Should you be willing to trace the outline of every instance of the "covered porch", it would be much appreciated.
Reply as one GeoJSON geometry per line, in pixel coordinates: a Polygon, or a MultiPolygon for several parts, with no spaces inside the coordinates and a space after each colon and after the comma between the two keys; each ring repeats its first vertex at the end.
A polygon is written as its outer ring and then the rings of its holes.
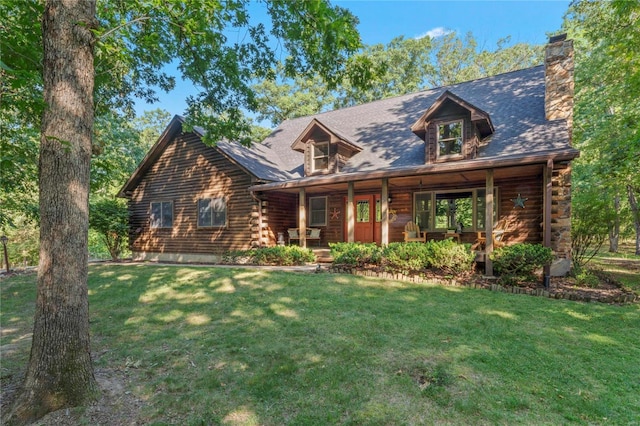
{"type": "Polygon", "coordinates": [[[479,231],[485,234],[484,254],[486,274],[493,275],[492,264],[487,255],[494,249],[492,236],[495,222],[503,220],[509,225],[505,243],[523,242],[540,243],[552,248],[560,259],[568,259],[567,249],[562,246],[562,220],[569,219],[568,200],[563,196],[562,181],[563,170],[569,170],[566,163],[555,163],[551,158],[524,158],[511,160],[506,165],[494,160],[480,168],[477,161],[472,165],[467,162],[427,165],[408,170],[390,170],[307,177],[293,181],[255,185],[250,188],[262,203],[261,227],[265,230],[259,245],[276,245],[278,233],[287,234],[288,228],[296,228],[300,231],[299,245],[306,247],[309,242],[305,237],[307,228],[319,228],[321,233],[318,245],[326,247],[333,242],[374,242],[381,245],[404,241],[403,232],[407,222],[412,221],[418,224],[421,230],[427,232],[427,240],[439,240],[453,236],[448,229],[459,225],[462,229],[453,237],[459,242],[472,244],[477,241],[479,231]]]}

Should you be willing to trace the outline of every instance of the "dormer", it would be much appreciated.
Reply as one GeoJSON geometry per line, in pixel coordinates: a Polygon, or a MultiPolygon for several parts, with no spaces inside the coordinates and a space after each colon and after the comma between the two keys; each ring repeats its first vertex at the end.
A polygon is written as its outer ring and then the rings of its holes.
{"type": "Polygon", "coordinates": [[[432,163],[471,159],[476,158],[479,141],[490,135],[495,131],[488,113],[473,105],[447,90],[437,99],[411,128],[412,132],[425,141],[425,163],[432,163]]]}
{"type": "Polygon", "coordinates": [[[304,153],[304,174],[307,176],[336,173],[340,172],[345,163],[354,155],[363,149],[338,132],[328,127],[316,119],[313,119],[301,134],[296,139],[292,145],[292,149],[304,153]]]}

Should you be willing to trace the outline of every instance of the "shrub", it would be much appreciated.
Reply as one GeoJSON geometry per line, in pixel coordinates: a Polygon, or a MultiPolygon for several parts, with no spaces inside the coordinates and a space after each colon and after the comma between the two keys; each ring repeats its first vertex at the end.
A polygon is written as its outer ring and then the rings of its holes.
{"type": "Polygon", "coordinates": [[[429,261],[427,267],[431,269],[438,269],[446,272],[457,273],[470,271],[472,269],[475,256],[471,250],[469,245],[456,244],[452,239],[447,239],[442,241],[430,241],[427,245],[430,251],[429,261]]]}
{"type": "Polygon", "coordinates": [[[92,229],[99,233],[113,260],[117,260],[125,248],[128,235],[128,210],[125,201],[121,199],[109,198],[104,198],[91,202],[89,216],[89,224],[92,229]]]}
{"type": "Polygon", "coordinates": [[[272,247],[266,247],[248,250],[228,251],[222,255],[222,263],[229,264],[241,264],[270,265],[290,266],[291,265],[301,265],[308,263],[315,262],[316,258],[314,254],[310,249],[297,246],[276,246],[272,247]]]}
{"type": "Polygon", "coordinates": [[[511,283],[515,280],[532,281],[536,280],[535,272],[549,263],[553,260],[552,250],[539,244],[520,243],[497,249],[491,253],[490,257],[493,262],[494,270],[505,281],[511,283]]]}
{"type": "Polygon", "coordinates": [[[369,264],[380,265],[382,254],[382,249],[373,243],[369,243],[365,244],[361,243],[347,243],[342,242],[338,243],[329,243],[331,254],[335,264],[343,264],[355,266],[363,266],[369,264]]]}
{"type": "Polygon", "coordinates": [[[574,267],[571,273],[574,277],[578,286],[595,288],[600,285],[600,278],[592,271],[587,268],[583,267],[574,267]]]}
{"type": "Polygon", "coordinates": [[[316,260],[314,253],[310,249],[297,246],[274,246],[255,249],[253,250],[252,263],[259,265],[280,265],[284,266],[295,265],[301,265],[306,263],[313,262],[316,260]]]}
{"type": "Polygon", "coordinates": [[[414,272],[426,269],[435,269],[452,273],[458,273],[471,270],[474,259],[474,255],[468,246],[458,244],[449,239],[441,241],[430,241],[426,243],[413,242],[407,243],[391,243],[384,249],[383,254],[384,259],[387,269],[414,272]]]}
{"type": "Polygon", "coordinates": [[[394,271],[413,272],[423,270],[427,267],[431,250],[428,249],[431,242],[426,244],[418,242],[409,242],[407,243],[391,243],[383,249],[384,262],[387,270],[394,271]]]}

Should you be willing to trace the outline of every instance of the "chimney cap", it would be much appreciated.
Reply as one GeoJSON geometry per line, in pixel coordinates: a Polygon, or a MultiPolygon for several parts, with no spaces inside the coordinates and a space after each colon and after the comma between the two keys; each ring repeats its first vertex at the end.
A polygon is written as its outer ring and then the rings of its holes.
{"type": "Polygon", "coordinates": [[[566,40],[567,36],[567,33],[562,33],[564,34],[560,34],[552,36],[549,39],[549,44],[566,40]]]}

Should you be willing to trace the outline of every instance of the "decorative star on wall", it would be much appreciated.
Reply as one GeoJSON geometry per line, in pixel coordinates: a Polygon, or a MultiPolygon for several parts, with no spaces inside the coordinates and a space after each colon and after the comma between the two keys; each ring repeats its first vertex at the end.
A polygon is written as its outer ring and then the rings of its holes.
{"type": "Polygon", "coordinates": [[[525,208],[525,204],[524,203],[529,199],[527,198],[523,198],[519,192],[517,196],[517,197],[513,199],[510,200],[513,202],[514,202],[514,208],[520,207],[524,209],[525,208]]]}
{"type": "Polygon", "coordinates": [[[333,209],[330,213],[330,218],[331,220],[335,220],[339,219],[339,216],[340,212],[337,208],[333,208],[333,209]]]}

